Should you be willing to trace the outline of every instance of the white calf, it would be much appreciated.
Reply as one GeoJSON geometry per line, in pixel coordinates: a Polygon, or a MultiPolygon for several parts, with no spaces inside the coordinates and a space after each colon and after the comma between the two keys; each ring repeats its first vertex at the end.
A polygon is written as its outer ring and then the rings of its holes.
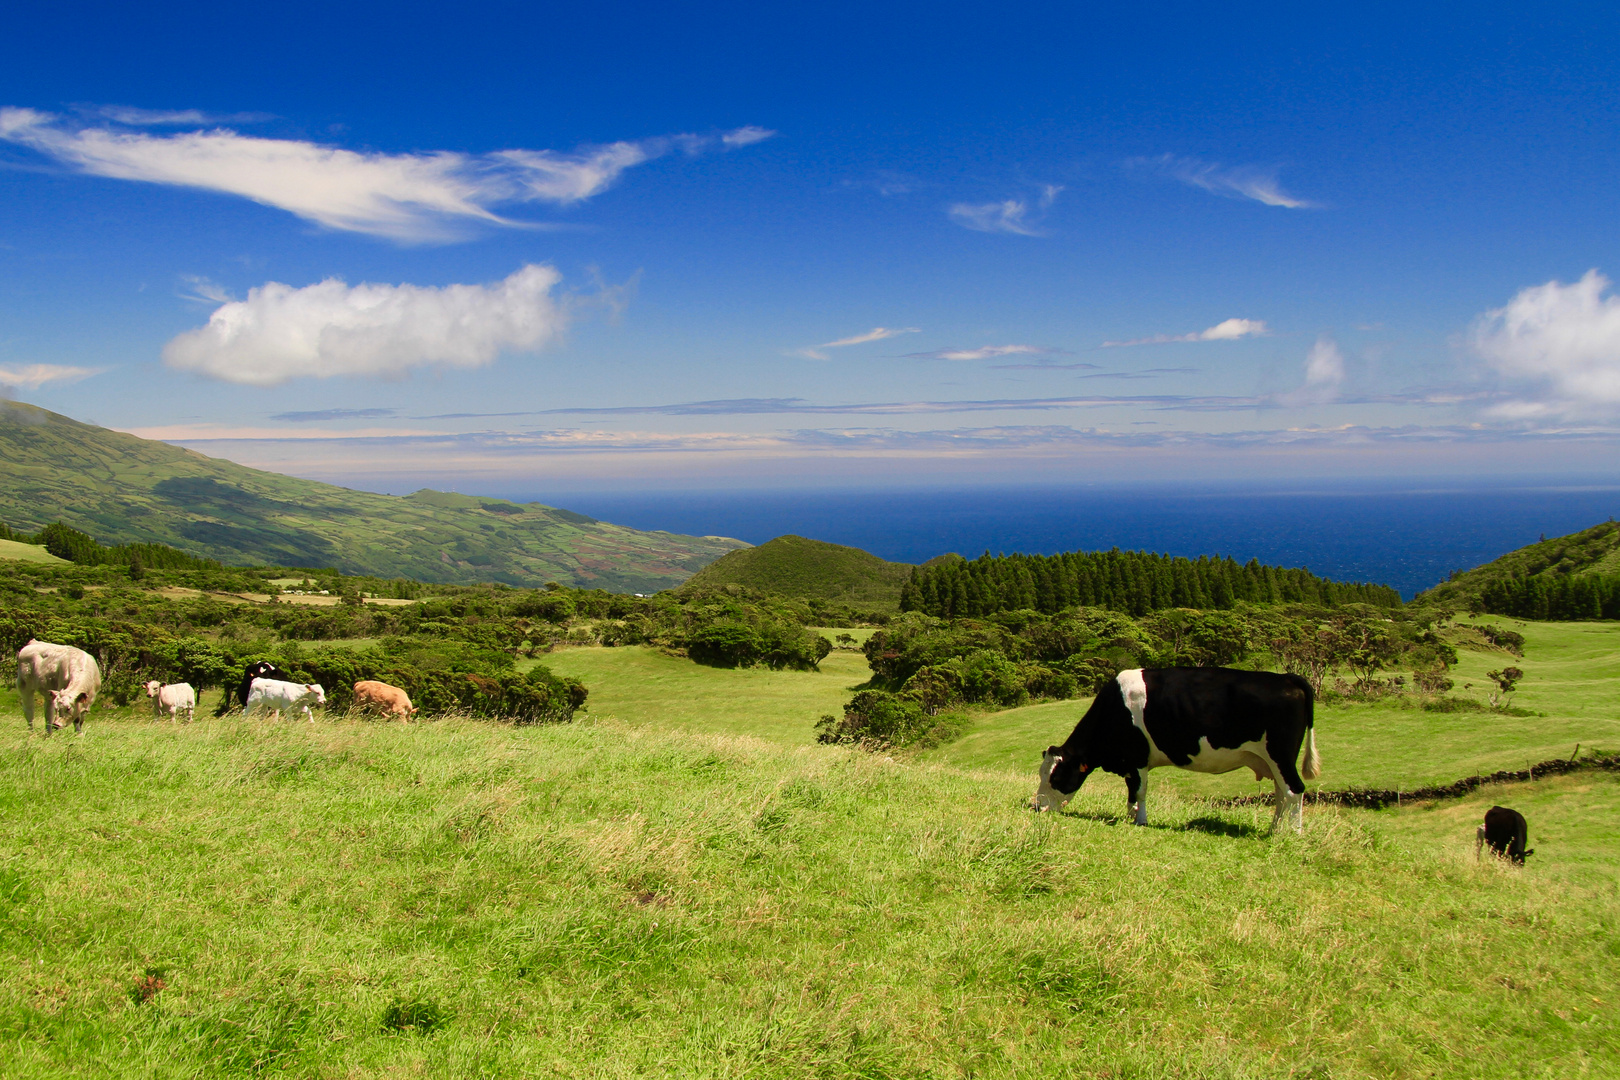
{"type": "Polygon", "coordinates": [[[31,640],[17,654],[17,688],[29,729],[33,727],[34,700],[37,693],[44,693],[48,707],[45,722],[46,735],[67,722],[58,718],[59,713],[71,715],[76,731],[82,731],[83,720],[101,687],[101,672],[94,658],[79,648],[31,640]]]}
{"type": "Polygon", "coordinates": [[[309,706],[313,703],[325,708],[326,700],[323,688],[317,684],[302,684],[277,680],[254,678],[251,684],[245,709],[245,715],[251,715],[260,709],[271,709],[279,716],[283,710],[301,708],[307,719],[313,723],[313,716],[309,706]]]}
{"type": "Polygon", "coordinates": [[[166,711],[172,721],[184,712],[187,723],[193,718],[196,705],[196,692],[189,683],[170,684],[165,685],[156,680],[150,680],[145,686],[148,696],[153,700],[155,713],[160,716],[166,711]]]}

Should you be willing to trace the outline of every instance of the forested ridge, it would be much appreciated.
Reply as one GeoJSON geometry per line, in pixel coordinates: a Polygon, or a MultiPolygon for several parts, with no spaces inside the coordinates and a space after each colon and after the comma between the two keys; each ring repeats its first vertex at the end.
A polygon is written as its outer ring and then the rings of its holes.
{"type": "Polygon", "coordinates": [[[1116,549],[1100,552],[1072,552],[1049,556],[1015,554],[946,562],[916,569],[901,592],[901,611],[919,611],[939,618],[978,617],[1003,611],[1032,610],[1050,615],[1071,607],[1095,607],[1137,615],[1170,608],[1229,609],[1238,604],[1306,603],[1332,607],[1351,602],[1391,608],[1402,606],[1398,592],[1389,586],[1328,581],[1302,569],[1263,565],[1254,559],[1243,565],[1230,558],[1208,557],[1193,559],[1116,549]]]}

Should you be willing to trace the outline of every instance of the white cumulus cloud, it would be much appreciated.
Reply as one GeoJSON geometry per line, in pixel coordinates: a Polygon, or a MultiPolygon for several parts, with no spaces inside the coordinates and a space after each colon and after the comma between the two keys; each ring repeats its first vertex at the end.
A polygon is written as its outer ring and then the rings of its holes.
{"type": "MultiPolygon", "coordinates": [[[[533,201],[567,205],[589,198],[610,187],[625,170],[681,148],[689,153],[746,146],[774,134],[753,126],[714,136],[683,136],[619,142],[562,153],[550,150],[508,149],[480,155],[443,151],[395,154],[356,151],[304,141],[247,136],[223,127],[164,135],[115,127],[75,125],[53,115],[21,107],[0,110],[0,139],[23,145],[90,175],[220,191],[276,207],[327,227],[410,241],[449,240],[459,236],[467,224],[521,225],[494,212],[494,206],[533,201]]],[[[126,126],[155,123],[124,112],[126,126]]],[[[188,113],[155,114],[170,123],[188,113]]]]}
{"type": "Polygon", "coordinates": [[[250,290],[246,300],[227,302],[213,312],[206,326],[177,336],[162,351],[167,366],[235,383],[270,387],[298,377],[370,376],[399,377],[416,368],[433,366],[472,368],[488,364],[503,350],[535,350],[555,338],[567,324],[567,312],[551,294],[561,275],[552,267],[530,264],[494,284],[435,287],[379,284],[348,285],[335,277],[300,289],[274,281],[250,290]]]}
{"type": "Polygon", "coordinates": [[[1106,341],[1101,344],[1102,348],[1135,346],[1149,344],[1237,340],[1247,337],[1264,336],[1270,332],[1265,321],[1239,318],[1229,318],[1202,331],[1178,335],[1156,335],[1149,337],[1120,341],[1106,341]]]}
{"type": "Polygon", "coordinates": [[[1521,419],[1606,416],[1620,411],[1620,297],[1607,293],[1612,282],[1595,268],[1571,285],[1555,281],[1522,290],[1503,307],[1487,312],[1476,321],[1467,338],[1472,351],[1503,377],[1513,397],[1490,410],[1497,416],[1521,419]]]}

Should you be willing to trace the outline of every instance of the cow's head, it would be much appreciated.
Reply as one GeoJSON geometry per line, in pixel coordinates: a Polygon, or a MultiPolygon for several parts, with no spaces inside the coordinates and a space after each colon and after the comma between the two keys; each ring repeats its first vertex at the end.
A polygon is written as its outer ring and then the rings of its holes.
{"type": "Polygon", "coordinates": [[[326,697],[323,688],[317,684],[306,684],[304,687],[306,694],[314,698],[315,702],[323,707],[326,705],[326,697]]]}
{"type": "Polygon", "coordinates": [[[69,690],[49,690],[49,709],[48,714],[51,718],[50,722],[53,727],[60,728],[71,718],[78,722],[80,717],[89,706],[89,696],[87,692],[73,693],[69,690]]]}
{"type": "Polygon", "coordinates": [[[1038,812],[1063,809],[1079,788],[1091,769],[1090,765],[1077,760],[1071,761],[1064,756],[1062,747],[1050,746],[1044,754],[1040,767],[1038,788],[1031,801],[1031,808],[1038,812]]]}
{"type": "Polygon", "coordinates": [[[145,685],[146,692],[149,698],[155,698],[163,685],[157,680],[149,680],[145,685]]]}

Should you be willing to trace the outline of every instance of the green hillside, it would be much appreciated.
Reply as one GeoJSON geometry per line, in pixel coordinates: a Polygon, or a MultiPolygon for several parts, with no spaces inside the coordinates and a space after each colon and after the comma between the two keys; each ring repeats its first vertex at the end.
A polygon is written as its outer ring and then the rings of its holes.
{"type": "Polygon", "coordinates": [[[787,534],[755,547],[730,552],[695,574],[688,585],[704,589],[733,584],[785,596],[809,599],[816,598],[860,606],[894,610],[898,604],[901,589],[913,571],[910,564],[888,562],[860,549],[787,534]]]}
{"type": "Polygon", "coordinates": [[[633,530],[544,505],[429,491],[402,498],[359,491],[252,469],[192,451],[93,426],[32,406],[10,403],[0,414],[0,521],[29,532],[59,520],[106,544],[161,543],[234,564],[334,567],[346,572],[450,583],[500,582],[535,587],[548,581],[620,591],[652,591],[673,587],[721,555],[745,545],[735,540],[633,530]]]}
{"type": "Polygon", "coordinates": [[[1464,608],[1476,607],[1488,590],[1516,580],[1543,578],[1550,583],[1565,579],[1597,575],[1607,576],[1620,574],[1620,525],[1611,520],[1579,532],[1538,542],[1508,553],[1489,563],[1461,573],[1420,595],[1415,602],[1464,608]]]}

